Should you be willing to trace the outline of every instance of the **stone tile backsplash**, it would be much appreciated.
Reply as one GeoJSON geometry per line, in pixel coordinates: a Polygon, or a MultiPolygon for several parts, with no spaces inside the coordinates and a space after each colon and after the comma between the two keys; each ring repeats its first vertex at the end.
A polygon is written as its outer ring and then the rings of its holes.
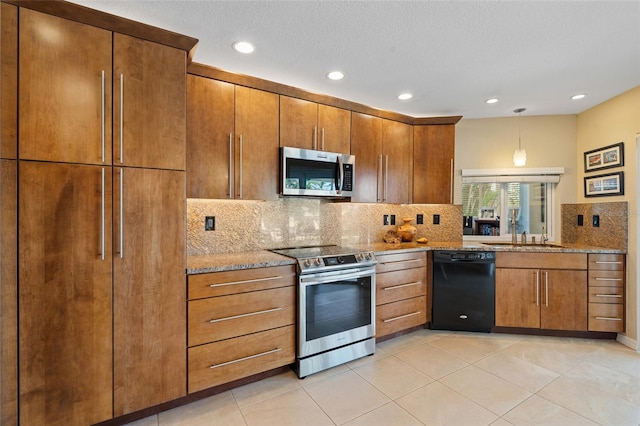
{"type": "Polygon", "coordinates": [[[602,203],[563,204],[561,212],[562,219],[561,230],[561,242],[566,243],[576,243],[609,248],[628,249],[628,202],[604,202],[602,203]],[[593,227],[593,215],[599,215],[599,227],[593,227]],[[583,226],[578,226],[578,215],[583,215],[583,226]]]}
{"type": "Polygon", "coordinates": [[[403,223],[401,218],[410,217],[418,230],[416,238],[425,237],[430,241],[449,242],[462,242],[462,210],[460,205],[390,204],[376,204],[337,202],[319,199],[283,198],[276,201],[254,201],[187,199],[187,254],[191,255],[238,252],[299,246],[334,244],[342,245],[381,242],[387,230],[394,230],[403,223]],[[215,231],[204,231],[205,216],[215,216],[215,231]],[[383,224],[383,215],[395,215],[396,226],[383,224]],[[424,225],[416,225],[416,217],[419,213],[424,215],[424,225]],[[440,215],[440,225],[433,225],[433,215],[440,215]]]}

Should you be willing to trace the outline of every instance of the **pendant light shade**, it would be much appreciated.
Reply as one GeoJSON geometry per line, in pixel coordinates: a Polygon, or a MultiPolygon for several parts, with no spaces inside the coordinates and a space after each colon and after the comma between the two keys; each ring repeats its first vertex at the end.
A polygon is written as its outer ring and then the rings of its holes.
{"type": "Polygon", "coordinates": [[[513,163],[515,167],[524,167],[526,164],[527,155],[525,150],[522,147],[521,142],[521,138],[520,123],[521,113],[525,111],[525,108],[519,108],[514,110],[514,114],[515,113],[519,114],[518,121],[518,149],[515,150],[513,156],[513,163]]]}

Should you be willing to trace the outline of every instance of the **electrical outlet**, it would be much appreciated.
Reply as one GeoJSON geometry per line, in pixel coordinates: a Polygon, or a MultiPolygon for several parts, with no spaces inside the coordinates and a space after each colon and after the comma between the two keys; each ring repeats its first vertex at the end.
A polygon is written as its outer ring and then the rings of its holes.
{"type": "Polygon", "coordinates": [[[391,220],[391,225],[396,225],[396,216],[394,215],[392,215],[390,216],[391,220]]]}
{"type": "Polygon", "coordinates": [[[433,224],[435,225],[439,225],[440,223],[440,215],[438,214],[434,214],[433,217],[433,224]]]}
{"type": "Polygon", "coordinates": [[[580,213],[577,217],[577,225],[579,226],[583,226],[584,224],[584,216],[581,214],[580,213]]]}
{"type": "Polygon", "coordinates": [[[205,219],[205,231],[211,231],[215,230],[215,216],[206,216],[205,219]]]}
{"type": "Polygon", "coordinates": [[[389,225],[389,215],[383,215],[383,225],[389,225]]]}
{"type": "Polygon", "coordinates": [[[593,227],[599,227],[600,221],[599,215],[593,215],[592,221],[593,227]]]}
{"type": "Polygon", "coordinates": [[[416,220],[416,224],[420,225],[423,224],[424,224],[424,215],[422,214],[417,214],[416,220]]]}

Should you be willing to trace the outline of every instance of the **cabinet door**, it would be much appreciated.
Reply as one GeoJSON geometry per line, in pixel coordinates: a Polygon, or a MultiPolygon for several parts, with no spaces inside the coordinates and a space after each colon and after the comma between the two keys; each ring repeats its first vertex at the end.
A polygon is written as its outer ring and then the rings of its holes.
{"type": "Polygon", "coordinates": [[[292,147],[317,150],[320,149],[318,142],[318,126],[317,122],[318,106],[316,103],[286,96],[280,96],[280,147],[292,147]]]}
{"type": "Polygon", "coordinates": [[[318,107],[318,127],[319,149],[325,151],[342,153],[346,154],[350,154],[351,122],[351,112],[347,110],[320,104],[318,107]]]}
{"type": "Polygon", "coordinates": [[[114,129],[113,134],[114,164],[139,167],[185,170],[186,110],[186,53],[178,49],[116,33],[113,37],[114,77],[114,129]]]}
{"type": "Polygon", "coordinates": [[[60,18],[21,8],[19,31],[19,65],[20,73],[19,96],[19,146],[20,158],[51,161],[96,164],[111,164],[111,106],[112,32],[60,18]]]}
{"type": "Polygon", "coordinates": [[[17,159],[17,93],[18,29],[18,18],[17,7],[2,2],[0,15],[1,23],[0,52],[0,77],[2,84],[0,84],[0,158],[17,159]]]}
{"type": "Polygon", "coordinates": [[[539,270],[535,269],[523,269],[497,268],[496,273],[495,284],[496,288],[495,319],[496,326],[513,327],[540,328],[540,284],[539,280],[540,274],[539,270]]]}
{"type": "Polygon", "coordinates": [[[351,154],[356,156],[355,173],[355,192],[352,198],[352,202],[380,202],[382,199],[381,189],[382,169],[382,118],[371,116],[359,113],[352,113],[352,121],[351,154]]]}
{"type": "Polygon", "coordinates": [[[278,127],[278,95],[237,85],[236,89],[235,108],[236,147],[235,184],[236,191],[235,198],[246,199],[276,200],[278,195],[279,148],[278,127]]]}
{"type": "Polygon", "coordinates": [[[542,270],[540,278],[541,296],[541,328],[546,329],[566,330],[587,331],[588,319],[587,311],[588,303],[587,272],[574,270],[542,270]]]}
{"type": "Polygon", "coordinates": [[[413,190],[413,203],[425,203],[442,204],[453,203],[453,184],[455,141],[455,125],[426,125],[414,127],[413,190]]]}
{"type": "Polygon", "coordinates": [[[112,415],[112,269],[111,242],[111,167],[30,162],[21,162],[19,166],[19,332],[20,422],[26,425],[87,425],[110,419],[112,415]]]}
{"type": "Polygon", "coordinates": [[[233,151],[232,147],[234,130],[234,85],[212,79],[191,75],[187,75],[187,197],[194,198],[225,199],[233,197],[233,151]]]}
{"type": "Polygon", "coordinates": [[[383,202],[390,203],[409,203],[410,199],[410,171],[412,158],[411,151],[411,126],[406,124],[389,120],[383,120],[382,127],[384,177],[383,190],[383,202]]]}
{"type": "Polygon", "coordinates": [[[114,173],[114,403],[114,415],[118,416],[178,398],[186,394],[186,307],[185,282],[185,173],[176,171],[124,168],[115,168],[114,173]]]}

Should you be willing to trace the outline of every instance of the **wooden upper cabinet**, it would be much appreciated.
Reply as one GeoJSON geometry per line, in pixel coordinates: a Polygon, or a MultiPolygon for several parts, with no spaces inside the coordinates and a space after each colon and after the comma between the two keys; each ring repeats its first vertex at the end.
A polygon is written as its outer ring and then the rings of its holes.
{"type": "Polygon", "coordinates": [[[96,164],[111,164],[112,32],[72,21],[22,8],[20,12],[19,39],[19,67],[20,73],[19,96],[19,151],[21,159],[96,164]]]}
{"type": "Polygon", "coordinates": [[[182,50],[116,33],[113,36],[114,77],[113,146],[113,165],[181,170],[185,170],[186,108],[186,53],[182,50]]]}
{"type": "Polygon", "coordinates": [[[235,136],[234,147],[236,151],[235,160],[235,199],[250,199],[273,200],[278,199],[279,142],[278,122],[279,108],[278,95],[271,93],[236,85],[235,92],[235,136]]]}
{"type": "Polygon", "coordinates": [[[411,151],[411,126],[406,124],[389,120],[383,119],[382,126],[383,166],[382,201],[388,203],[409,203],[411,192],[410,181],[412,160],[411,151]]]}
{"type": "Polygon", "coordinates": [[[413,157],[413,203],[419,203],[442,204],[453,203],[453,188],[455,144],[455,125],[428,125],[414,126],[413,157]]]}
{"type": "Polygon", "coordinates": [[[351,111],[286,96],[280,95],[280,146],[283,146],[343,153],[349,154],[350,150],[350,127],[351,111]]]}
{"type": "Polygon", "coordinates": [[[234,194],[233,183],[233,173],[234,165],[233,154],[234,124],[234,85],[204,77],[187,75],[187,197],[217,199],[232,198],[234,194]]]}
{"type": "Polygon", "coordinates": [[[18,18],[17,7],[2,2],[0,15],[1,23],[0,52],[0,77],[1,81],[0,88],[0,158],[17,159],[17,82],[18,40],[18,18]]]}
{"type": "Polygon", "coordinates": [[[369,202],[371,203],[380,202],[382,198],[380,187],[382,164],[382,119],[378,117],[352,112],[351,137],[351,154],[355,156],[355,191],[351,200],[354,202],[369,202]]]}

